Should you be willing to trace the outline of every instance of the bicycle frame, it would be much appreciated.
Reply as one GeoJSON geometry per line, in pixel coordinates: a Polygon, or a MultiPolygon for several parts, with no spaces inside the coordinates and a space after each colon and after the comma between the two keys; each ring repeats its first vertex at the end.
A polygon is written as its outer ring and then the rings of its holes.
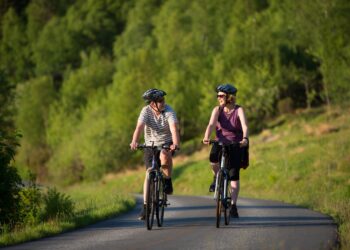
{"type": "Polygon", "coordinates": [[[224,197],[225,201],[227,199],[226,195],[228,178],[228,172],[226,166],[226,150],[223,144],[221,143],[218,144],[222,146],[222,153],[220,165],[220,169],[219,170],[216,174],[216,182],[214,195],[214,199],[216,200],[218,196],[218,192],[219,172],[220,172],[220,170],[224,177],[224,197]]]}
{"type": "Polygon", "coordinates": [[[168,205],[167,202],[167,196],[164,192],[163,188],[160,187],[163,185],[163,174],[159,165],[157,161],[158,160],[157,151],[164,149],[168,149],[168,147],[164,146],[159,147],[152,144],[152,146],[141,145],[137,147],[140,149],[150,148],[152,151],[152,158],[151,167],[147,169],[147,185],[146,198],[147,202],[146,214],[147,212],[146,219],[146,226],[148,230],[152,229],[154,217],[154,213],[156,214],[157,222],[158,226],[161,227],[163,223],[164,211],[164,207],[168,205]]]}
{"type": "Polygon", "coordinates": [[[233,145],[239,145],[234,142],[226,145],[220,142],[214,140],[210,140],[209,143],[211,144],[215,143],[222,147],[221,155],[220,168],[216,174],[216,179],[214,195],[214,199],[216,202],[216,227],[219,228],[220,226],[221,214],[223,211],[225,220],[225,225],[228,225],[230,222],[230,213],[229,215],[231,204],[231,187],[230,183],[229,172],[227,166],[227,162],[228,152],[226,146],[233,145]]]}

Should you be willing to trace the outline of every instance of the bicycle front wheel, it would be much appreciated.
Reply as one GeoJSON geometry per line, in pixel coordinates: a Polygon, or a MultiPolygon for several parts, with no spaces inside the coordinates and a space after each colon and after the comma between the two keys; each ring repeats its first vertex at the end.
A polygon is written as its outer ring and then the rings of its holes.
{"type": "Polygon", "coordinates": [[[146,211],[146,221],[145,219],[146,225],[148,230],[151,230],[153,226],[154,217],[155,211],[155,200],[156,192],[155,186],[154,177],[150,174],[147,181],[147,192],[146,211]]]}
{"type": "Polygon", "coordinates": [[[226,179],[225,180],[226,183],[222,186],[226,185],[226,193],[225,198],[222,203],[223,203],[224,211],[225,225],[229,225],[231,216],[230,217],[231,201],[231,189],[230,180],[226,179]]]}
{"type": "Polygon", "coordinates": [[[161,178],[159,181],[159,187],[157,191],[158,191],[157,197],[158,197],[157,215],[157,222],[159,227],[161,227],[163,225],[164,215],[164,210],[166,205],[167,199],[166,195],[164,191],[164,180],[161,178]]]}
{"type": "Polygon", "coordinates": [[[217,178],[216,197],[216,227],[218,228],[220,227],[221,215],[222,204],[223,192],[223,181],[222,174],[221,170],[218,174],[217,178]]]}

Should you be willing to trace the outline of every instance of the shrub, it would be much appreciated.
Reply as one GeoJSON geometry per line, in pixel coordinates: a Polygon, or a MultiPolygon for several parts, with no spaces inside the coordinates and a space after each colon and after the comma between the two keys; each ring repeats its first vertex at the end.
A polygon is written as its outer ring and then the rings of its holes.
{"type": "Polygon", "coordinates": [[[43,216],[45,220],[48,220],[58,218],[62,219],[63,218],[67,218],[71,217],[74,213],[74,204],[70,197],[57,191],[55,188],[49,188],[49,189],[46,195],[44,195],[44,214],[43,216]]]}
{"type": "Polygon", "coordinates": [[[25,224],[35,224],[39,222],[40,220],[40,209],[42,201],[42,194],[34,180],[36,179],[35,175],[30,172],[29,173],[30,180],[26,187],[23,187],[19,192],[19,222],[25,224]]]}
{"type": "Polygon", "coordinates": [[[17,169],[10,165],[13,158],[15,154],[15,150],[19,145],[17,142],[17,137],[20,135],[8,135],[0,131],[0,226],[1,232],[3,229],[3,225],[9,223],[13,225],[18,220],[18,216],[19,194],[21,183],[21,179],[17,172],[17,169]]]}

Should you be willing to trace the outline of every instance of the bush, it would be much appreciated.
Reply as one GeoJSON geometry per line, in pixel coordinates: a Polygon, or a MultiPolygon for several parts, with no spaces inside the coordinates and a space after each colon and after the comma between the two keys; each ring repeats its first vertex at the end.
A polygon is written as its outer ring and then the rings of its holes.
{"type": "Polygon", "coordinates": [[[17,137],[20,135],[7,135],[0,131],[0,231],[4,230],[3,229],[3,225],[9,223],[13,226],[18,219],[19,216],[18,211],[19,199],[19,194],[21,183],[21,179],[17,172],[17,169],[10,165],[13,158],[15,154],[15,150],[19,145],[17,142],[17,137]]]}
{"type": "Polygon", "coordinates": [[[74,213],[74,204],[70,197],[57,191],[55,188],[49,188],[49,189],[46,195],[44,195],[44,214],[43,216],[45,220],[48,220],[58,218],[62,219],[63,218],[67,218],[71,217],[74,213]]]}
{"type": "Polygon", "coordinates": [[[35,224],[39,222],[40,220],[40,209],[42,201],[42,195],[40,190],[35,182],[36,176],[30,172],[29,173],[30,180],[27,186],[22,188],[19,192],[19,222],[23,224],[35,224]]]}

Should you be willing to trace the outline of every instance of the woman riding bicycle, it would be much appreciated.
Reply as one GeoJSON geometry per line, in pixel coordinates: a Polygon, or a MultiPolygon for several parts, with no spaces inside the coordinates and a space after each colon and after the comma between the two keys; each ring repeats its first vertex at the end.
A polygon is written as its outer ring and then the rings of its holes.
{"type": "MultiPolygon", "coordinates": [[[[232,205],[230,213],[232,217],[238,218],[239,217],[236,204],[239,192],[240,167],[241,163],[242,147],[248,146],[248,131],[247,122],[243,108],[236,104],[236,96],[237,90],[233,85],[227,84],[221,84],[216,89],[219,106],[217,106],[213,109],[202,143],[209,144],[210,136],[215,127],[216,131],[216,140],[228,145],[228,165],[232,191],[231,201],[232,205]],[[229,145],[231,142],[239,142],[239,147],[234,144],[229,145]]],[[[220,168],[219,163],[220,159],[221,145],[213,144],[210,154],[210,162],[214,175],[213,181],[210,186],[209,191],[212,192],[215,190],[216,174],[220,168]]]]}
{"type": "MultiPolygon", "coordinates": [[[[157,89],[149,89],[142,96],[147,104],[141,111],[137,123],[130,146],[131,150],[136,150],[138,145],[138,141],[143,130],[144,130],[144,134],[145,144],[151,146],[151,145],[155,146],[170,145],[170,151],[164,149],[159,152],[160,164],[165,178],[164,189],[166,194],[172,194],[173,190],[171,178],[172,170],[172,156],[174,151],[179,147],[180,139],[178,128],[178,122],[176,114],[170,106],[166,104],[164,98],[166,94],[164,91],[157,89]]],[[[143,195],[144,201],[139,218],[141,220],[145,220],[146,189],[147,181],[147,173],[146,175],[143,188],[143,195]]],[[[144,161],[147,169],[152,166],[152,155],[153,153],[151,149],[145,149],[144,154],[144,161]]]]}

